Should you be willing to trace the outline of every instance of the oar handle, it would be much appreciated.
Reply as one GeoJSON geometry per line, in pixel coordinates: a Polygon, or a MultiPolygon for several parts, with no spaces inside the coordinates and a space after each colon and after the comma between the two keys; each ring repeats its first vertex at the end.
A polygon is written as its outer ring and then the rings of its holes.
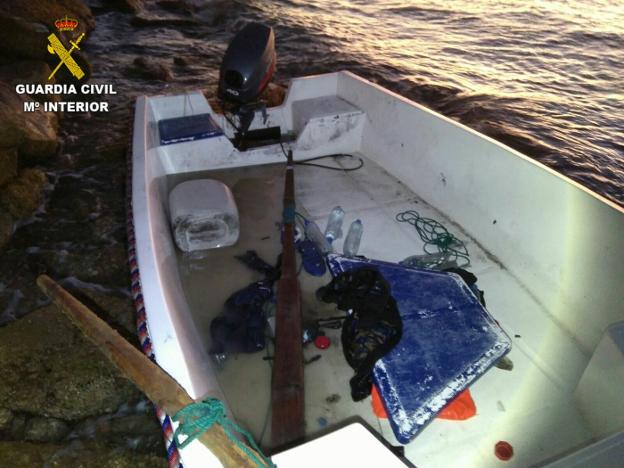
{"type": "Polygon", "coordinates": [[[272,421],[271,428],[273,448],[283,447],[301,439],[305,433],[304,391],[301,294],[297,276],[296,257],[294,242],[295,216],[294,164],[292,151],[288,151],[284,188],[282,220],[283,224],[281,270],[281,276],[277,286],[277,296],[275,342],[275,350],[272,371],[271,397],[272,405],[272,421]]]}

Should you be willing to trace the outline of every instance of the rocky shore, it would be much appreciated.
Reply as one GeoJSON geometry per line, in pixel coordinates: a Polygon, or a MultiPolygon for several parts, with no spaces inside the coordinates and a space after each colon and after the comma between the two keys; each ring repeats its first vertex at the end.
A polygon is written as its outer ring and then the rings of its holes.
{"type": "MultiPolygon", "coordinates": [[[[81,0],[10,1],[0,3],[0,376],[0,466],[29,467],[41,466],[146,467],[167,466],[162,434],[152,406],[131,382],[121,376],[59,311],[44,298],[33,283],[38,274],[45,272],[55,277],[135,345],[134,308],[128,291],[129,277],[126,261],[124,197],[126,138],[83,150],[72,134],[78,122],[67,116],[39,111],[24,112],[24,103],[35,100],[56,99],[60,96],[30,96],[16,94],[16,83],[43,84],[71,82],[72,78],[62,67],[52,80],[47,79],[59,58],[46,51],[47,35],[55,31],[54,20],[67,16],[80,21],[75,33],[92,32],[97,25],[93,13],[81,0]],[[102,177],[88,175],[96,157],[102,177]]],[[[108,2],[107,6],[138,14],[141,1],[108,2]]],[[[72,55],[89,77],[91,69],[86,54],[76,51],[72,55]]],[[[149,77],[151,64],[137,63],[137,73],[149,77]]],[[[84,124],[98,126],[93,120],[84,124]]]]}
{"type": "MultiPolygon", "coordinates": [[[[49,53],[46,47],[48,34],[54,29],[54,20],[69,15],[79,20],[77,31],[84,32],[92,30],[95,26],[95,21],[88,7],[79,0],[31,2],[14,0],[0,4],[0,248],[4,247],[12,236],[16,223],[31,216],[42,201],[43,189],[47,181],[45,173],[39,169],[31,167],[55,155],[58,145],[59,116],[39,110],[24,113],[24,102],[34,101],[31,97],[17,94],[14,87],[18,83],[46,84],[69,79],[66,72],[62,70],[48,82],[56,56],[49,53]]],[[[87,62],[80,56],[80,62],[87,62]]]]}
{"type": "MultiPolygon", "coordinates": [[[[221,44],[230,38],[230,32],[215,25],[228,15],[227,4],[207,5],[181,0],[144,1],[140,0],[69,0],[12,0],[0,3],[0,376],[0,466],[166,467],[165,445],[151,403],[113,368],[48,301],[34,284],[38,274],[46,273],[56,280],[138,347],[127,260],[125,194],[131,104],[136,94],[203,88],[214,84],[221,44]],[[74,96],[17,94],[16,84],[62,84],[77,83],[62,66],[52,80],[47,79],[59,58],[46,50],[47,36],[54,31],[65,43],[85,31],[86,39],[72,55],[86,74],[80,83],[113,84],[118,94],[108,99],[111,109],[108,113],[63,113],[24,112],[24,103],[47,100],[74,100],[74,96]],[[53,22],[66,16],[79,20],[79,27],[71,34],[58,32],[53,22]],[[214,36],[214,30],[222,31],[219,42],[214,36]],[[154,40],[154,31],[160,31],[160,40],[154,40]]],[[[272,85],[266,98],[275,105],[283,99],[285,89],[272,85]]]]}

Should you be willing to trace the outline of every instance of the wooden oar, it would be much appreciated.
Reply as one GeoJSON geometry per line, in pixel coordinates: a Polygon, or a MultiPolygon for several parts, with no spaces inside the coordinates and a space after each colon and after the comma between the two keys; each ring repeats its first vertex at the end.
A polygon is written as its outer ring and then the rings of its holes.
{"type": "Polygon", "coordinates": [[[285,185],[283,201],[283,248],[281,262],[281,276],[277,286],[277,297],[275,343],[271,392],[272,414],[271,431],[273,448],[278,448],[302,438],[304,434],[304,391],[301,296],[297,273],[294,239],[295,213],[294,178],[294,165],[291,151],[289,151],[285,179],[285,185]]]}
{"type": "MultiPolygon", "coordinates": [[[[83,333],[91,341],[97,346],[104,355],[156,405],[171,416],[194,401],[174,379],[155,363],[128,342],[105,322],[68,292],[46,275],[40,275],[37,280],[38,286],[83,333]]],[[[198,439],[213,452],[225,467],[257,467],[256,463],[237,445],[231,440],[220,425],[215,424],[201,435],[198,439]]],[[[252,448],[248,447],[251,452],[257,454],[252,448]]],[[[258,461],[263,459],[258,455],[258,461]]]]}

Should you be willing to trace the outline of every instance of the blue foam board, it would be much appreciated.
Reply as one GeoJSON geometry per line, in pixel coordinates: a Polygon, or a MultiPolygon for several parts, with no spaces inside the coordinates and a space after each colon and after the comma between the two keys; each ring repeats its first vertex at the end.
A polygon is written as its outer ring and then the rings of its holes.
{"type": "Polygon", "coordinates": [[[327,258],[330,270],[334,276],[345,271],[364,266],[376,268],[390,284],[391,292],[396,301],[403,324],[402,338],[395,348],[377,362],[373,372],[373,377],[389,417],[389,422],[398,441],[403,444],[409,443],[435,416],[444,406],[485,372],[498,360],[511,349],[511,340],[481,304],[470,289],[458,275],[451,273],[414,269],[391,263],[360,258],[347,258],[331,253],[327,258]]]}
{"type": "Polygon", "coordinates": [[[209,113],[205,113],[160,120],[158,124],[161,145],[165,145],[178,143],[219,136],[223,134],[220,128],[209,113]]]}

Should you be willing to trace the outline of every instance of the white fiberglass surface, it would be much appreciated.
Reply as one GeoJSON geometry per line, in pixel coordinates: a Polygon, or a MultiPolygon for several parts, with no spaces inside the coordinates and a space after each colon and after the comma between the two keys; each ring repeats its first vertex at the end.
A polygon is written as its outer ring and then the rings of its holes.
{"type": "MultiPolygon", "coordinates": [[[[398,261],[408,256],[422,253],[423,244],[413,226],[395,221],[396,214],[409,209],[439,221],[467,245],[471,261],[470,271],[477,275],[479,288],[484,290],[488,309],[514,341],[509,357],[514,364],[512,371],[493,368],[470,387],[477,409],[477,415],[465,421],[434,420],[406,448],[406,454],[417,466],[486,466],[501,463],[494,455],[494,445],[503,439],[514,447],[514,456],[507,464],[521,466],[535,463],[588,442],[592,436],[579,415],[572,396],[579,378],[588,360],[575,341],[507,270],[448,218],[427,204],[415,193],[372,161],[365,159],[363,168],[353,172],[332,171],[299,165],[295,167],[296,209],[324,229],[328,214],[338,204],[345,210],[343,232],[357,218],[365,226],[359,253],[368,257],[388,261],[398,261]]],[[[261,278],[260,274],[248,269],[233,256],[253,249],[267,262],[274,264],[281,249],[277,225],[281,216],[284,166],[277,164],[189,174],[169,178],[169,187],[189,178],[216,178],[227,184],[234,194],[241,218],[241,237],[235,246],[210,251],[202,258],[193,258],[179,253],[179,270],[186,296],[207,351],[211,346],[209,329],[211,320],[221,313],[224,303],[232,293],[261,278]]],[[[306,433],[312,436],[353,416],[359,416],[389,441],[396,444],[388,423],[375,417],[369,399],[356,403],[350,399],[349,379],[354,374],[344,359],[340,343],[340,330],[324,329],[332,344],[327,350],[320,350],[309,344],[304,349],[305,358],[321,357],[305,366],[306,433]]],[[[229,355],[216,375],[233,415],[267,448],[270,441],[270,358],[274,348],[269,344],[264,351],[251,354],[229,355]]],[[[330,276],[312,277],[302,270],[299,276],[303,295],[304,322],[344,314],[332,305],[320,303],[313,296],[317,288],[329,282],[330,276]]],[[[341,253],[344,236],[333,245],[341,253]]]]}

